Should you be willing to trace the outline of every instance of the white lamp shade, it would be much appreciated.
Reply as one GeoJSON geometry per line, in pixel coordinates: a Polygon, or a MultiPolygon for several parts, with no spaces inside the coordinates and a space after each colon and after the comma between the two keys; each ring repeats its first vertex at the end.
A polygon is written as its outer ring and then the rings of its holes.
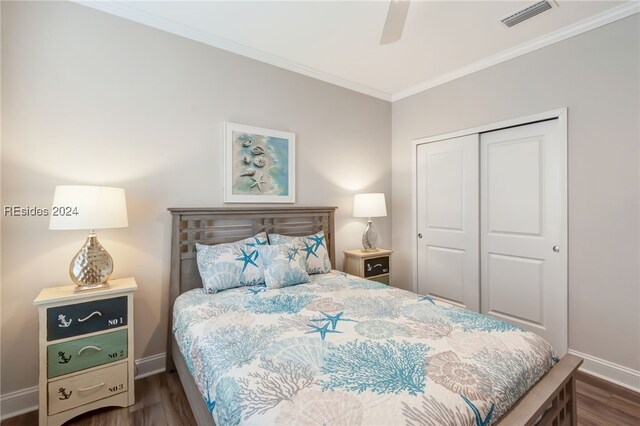
{"type": "Polygon", "coordinates": [[[353,217],[383,217],[387,216],[385,197],[384,193],[365,193],[363,194],[357,194],[354,196],[353,217]]]}
{"type": "Polygon", "coordinates": [[[128,222],[124,188],[89,186],[76,186],[66,185],[56,187],[53,203],[53,207],[57,209],[58,216],[53,216],[52,208],[49,229],[58,230],[99,229],[128,227],[128,222]]]}

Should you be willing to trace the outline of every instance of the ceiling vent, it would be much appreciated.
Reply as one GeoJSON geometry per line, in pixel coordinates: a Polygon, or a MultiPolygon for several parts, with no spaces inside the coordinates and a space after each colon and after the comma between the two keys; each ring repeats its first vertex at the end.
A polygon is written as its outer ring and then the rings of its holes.
{"type": "Polygon", "coordinates": [[[542,0],[531,5],[501,20],[502,23],[507,27],[511,27],[518,24],[539,14],[552,8],[552,6],[550,2],[546,0],[542,0]]]}

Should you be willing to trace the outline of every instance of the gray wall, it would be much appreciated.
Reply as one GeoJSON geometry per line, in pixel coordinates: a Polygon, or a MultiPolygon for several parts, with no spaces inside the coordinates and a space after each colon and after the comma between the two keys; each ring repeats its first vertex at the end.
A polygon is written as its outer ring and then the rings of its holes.
{"type": "MultiPolygon", "coordinates": [[[[342,262],[341,250],[359,247],[366,220],[350,218],[354,192],[371,191],[390,193],[391,107],[389,103],[70,3],[2,2],[2,205],[13,204],[50,207],[55,184],[101,184],[125,187],[129,209],[130,228],[99,231],[99,239],[115,259],[115,277],[135,276],[139,285],[135,303],[136,358],[165,352],[170,232],[168,206],[222,206],[222,124],[225,120],[295,132],[297,136],[297,205],[337,205],[338,267],[342,262]]],[[[2,218],[1,326],[2,330],[2,394],[37,385],[37,314],[31,302],[42,288],[68,283],[68,263],[87,237],[84,231],[48,231],[48,218],[2,218]]],[[[382,246],[390,245],[390,221],[382,218],[377,221],[382,246]]]]}
{"type": "Polygon", "coordinates": [[[392,220],[394,260],[392,281],[400,287],[411,288],[411,247],[414,243],[411,227],[411,148],[413,139],[435,135],[568,106],[569,264],[569,348],[635,369],[640,369],[640,177],[639,173],[640,61],[640,18],[638,14],[402,100],[392,103],[392,202],[394,213],[392,220]]]}

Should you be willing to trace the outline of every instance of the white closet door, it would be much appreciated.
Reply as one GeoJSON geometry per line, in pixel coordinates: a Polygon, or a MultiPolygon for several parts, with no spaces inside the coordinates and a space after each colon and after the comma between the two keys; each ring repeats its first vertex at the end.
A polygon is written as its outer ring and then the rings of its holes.
{"type": "Polygon", "coordinates": [[[417,194],[418,264],[417,281],[418,293],[431,295],[462,306],[475,311],[479,311],[479,187],[478,183],[479,147],[479,134],[467,136],[419,145],[417,149],[417,194]]]}
{"type": "Polygon", "coordinates": [[[481,140],[481,312],[509,321],[544,337],[562,356],[567,350],[567,291],[566,197],[566,139],[562,137],[559,120],[552,120],[481,134],[481,140]]]}

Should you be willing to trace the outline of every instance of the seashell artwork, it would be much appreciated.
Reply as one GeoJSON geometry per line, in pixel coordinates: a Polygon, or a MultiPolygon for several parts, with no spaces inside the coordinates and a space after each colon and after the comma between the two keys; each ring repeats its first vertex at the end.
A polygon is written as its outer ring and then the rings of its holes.
{"type": "Polygon", "coordinates": [[[243,147],[248,147],[252,144],[253,140],[250,136],[244,135],[243,135],[238,138],[240,140],[243,147]]]}
{"type": "Polygon", "coordinates": [[[295,202],[295,179],[293,174],[295,134],[287,132],[260,128],[228,122],[225,125],[224,150],[224,183],[225,187],[224,196],[224,202],[295,202]]]}

